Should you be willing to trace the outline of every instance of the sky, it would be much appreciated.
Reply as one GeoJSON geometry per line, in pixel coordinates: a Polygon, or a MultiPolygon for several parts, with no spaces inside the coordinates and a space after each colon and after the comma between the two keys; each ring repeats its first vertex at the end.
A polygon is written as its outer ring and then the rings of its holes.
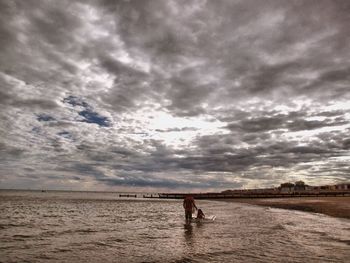
{"type": "Polygon", "coordinates": [[[222,0],[218,1],[192,0],[117,1],[111,0],[0,0],[0,188],[118,191],[185,192],[201,192],[272,187],[282,183],[302,180],[310,186],[350,182],[350,22],[350,1],[344,0],[222,0]]]}

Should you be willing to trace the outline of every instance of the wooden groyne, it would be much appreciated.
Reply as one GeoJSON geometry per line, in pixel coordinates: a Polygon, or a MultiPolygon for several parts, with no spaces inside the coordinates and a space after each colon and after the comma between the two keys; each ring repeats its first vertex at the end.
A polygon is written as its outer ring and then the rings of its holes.
{"type": "Polygon", "coordinates": [[[143,195],[143,198],[160,198],[159,194],[145,194],[147,195],[143,195]]]}
{"type": "Polygon", "coordinates": [[[119,197],[126,197],[131,198],[129,197],[135,198],[138,196],[135,194],[119,194],[119,197]]]}

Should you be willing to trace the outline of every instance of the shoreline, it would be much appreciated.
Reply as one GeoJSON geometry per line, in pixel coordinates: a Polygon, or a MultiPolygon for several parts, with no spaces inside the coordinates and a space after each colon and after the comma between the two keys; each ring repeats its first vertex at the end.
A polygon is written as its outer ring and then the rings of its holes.
{"type": "Polygon", "coordinates": [[[222,199],[219,201],[231,202],[244,203],[254,205],[276,208],[301,211],[308,212],[319,213],[334,217],[341,218],[350,219],[350,197],[322,197],[318,198],[312,197],[301,197],[299,198],[295,197],[293,198],[271,198],[267,199],[262,198],[256,199],[222,199]]]}

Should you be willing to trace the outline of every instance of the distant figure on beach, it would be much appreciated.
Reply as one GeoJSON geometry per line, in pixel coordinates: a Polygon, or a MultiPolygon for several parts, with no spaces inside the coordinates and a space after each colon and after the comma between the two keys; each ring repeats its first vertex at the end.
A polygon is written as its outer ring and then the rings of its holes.
{"type": "Polygon", "coordinates": [[[200,219],[204,219],[205,217],[204,213],[203,213],[202,209],[198,209],[197,213],[197,217],[195,218],[200,219]]]}
{"type": "Polygon", "coordinates": [[[186,195],[183,202],[183,206],[185,210],[185,215],[186,221],[191,220],[192,218],[192,214],[194,211],[195,208],[197,211],[197,208],[195,204],[195,202],[193,197],[189,195],[186,195]]]}

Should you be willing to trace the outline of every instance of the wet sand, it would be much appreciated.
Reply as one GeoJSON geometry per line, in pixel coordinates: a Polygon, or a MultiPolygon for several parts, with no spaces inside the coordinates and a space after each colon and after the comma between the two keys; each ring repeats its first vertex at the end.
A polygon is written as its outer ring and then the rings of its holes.
{"type": "Polygon", "coordinates": [[[344,218],[350,219],[350,197],[349,196],[345,197],[324,197],[316,198],[312,197],[290,198],[279,198],[257,199],[225,199],[225,201],[234,202],[246,203],[254,205],[265,206],[276,208],[298,210],[307,212],[311,212],[320,213],[335,217],[344,218]]]}

